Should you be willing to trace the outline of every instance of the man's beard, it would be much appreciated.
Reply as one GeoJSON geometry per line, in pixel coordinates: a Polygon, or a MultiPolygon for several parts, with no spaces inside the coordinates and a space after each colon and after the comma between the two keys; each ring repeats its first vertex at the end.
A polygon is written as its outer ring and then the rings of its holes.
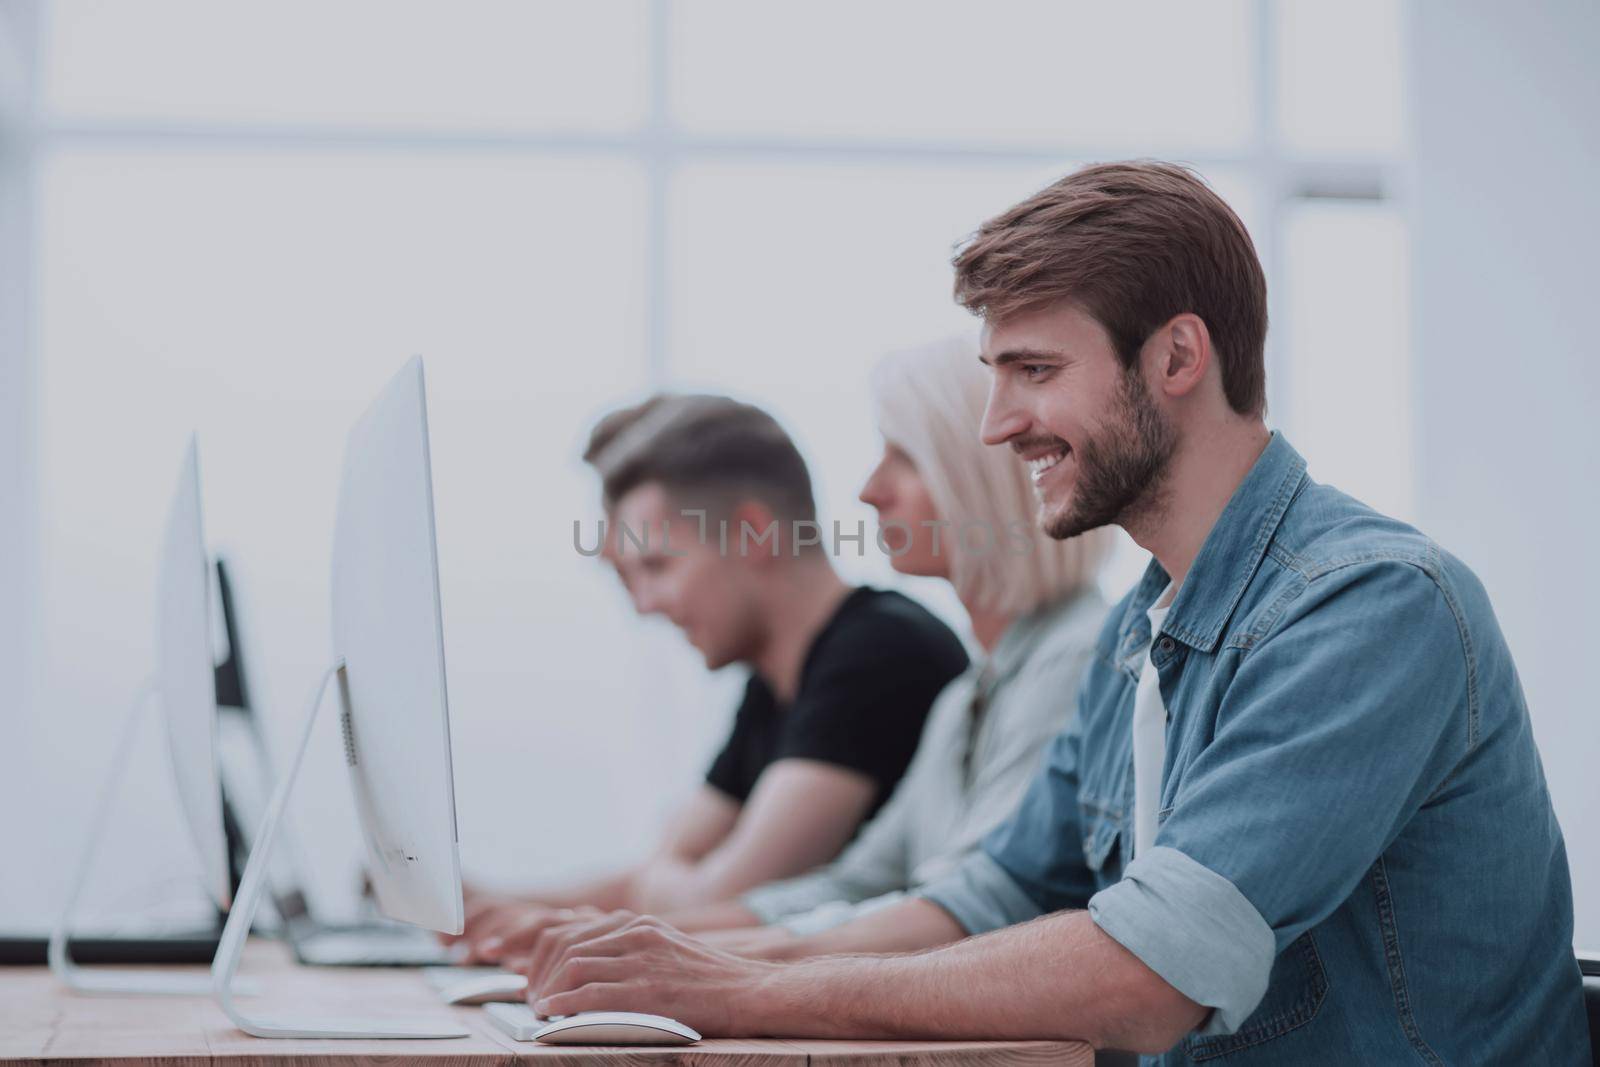
{"type": "Polygon", "coordinates": [[[1165,475],[1177,445],[1176,430],[1150,397],[1136,365],[1125,372],[1112,414],[1102,425],[1096,438],[1084,441],[1076,451],[1078,474],[1068,509],[1053,515],[1041,514],[1041,526],[1047,535],[1060,541],[1112,523],[1123,526],[1155,507],[1160,499],[1165,475]]]}

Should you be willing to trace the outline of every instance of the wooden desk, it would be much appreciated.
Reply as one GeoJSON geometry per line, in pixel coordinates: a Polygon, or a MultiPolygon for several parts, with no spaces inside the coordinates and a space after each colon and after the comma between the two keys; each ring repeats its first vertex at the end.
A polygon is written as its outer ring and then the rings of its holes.
{"type": "Polygon", "coordinates": [[[252,1009],[267,1014],[350,1012],[370,1016],[417,1016],[453,1013],[473,1034],[461,1039],[369,1041],[256,1039],[238,1031],[210,999],[183,997],[111,997],[74,994],[58,985],[46,968],[0,968],[0,1060],[7,1064],[71,1059],[124,1067],[368,1067],[386,1067],[407,1060],[435,1067],[514,1067],[522,1059],[537,1059],[543,1065],[710,1064],[738,1067],[815,1064],[895,1065],[1053,1065],[1091,1067],[1093,1050],[1081,1043],[1033,1042],[904,1042],[743,1039],[714,1039],[683,1047],[587,1048],[514,1041],[495,1028],[480,1009],[443,1007],[419,975],[399,969],[296,967],[281,944],[252,941],[241,970],[261,985],[261,995],[249,998],[252,1009]]]}

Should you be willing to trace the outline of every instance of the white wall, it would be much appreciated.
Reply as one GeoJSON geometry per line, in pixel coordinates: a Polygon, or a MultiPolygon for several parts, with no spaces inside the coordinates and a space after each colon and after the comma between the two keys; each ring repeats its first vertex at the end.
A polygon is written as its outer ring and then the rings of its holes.
{"type": "Polygon", "coordinates": [[[1600,365],[1596,359],[1596,252],[1600,245],[1600,8],[1588,0],[1553,0],[1536,6],[1472,0],[1416,4],[1411,38],[1415,143],[1414,229],[1418,511],[1422,527],[1475,568],[1488,587],[1520,669],[1573,867],[1580,944],[1600,944],[1600,718],[1592,647],[1600,574],[1594,555],[1600,510],[1596,449],[1600,447],[1600,365]]]}
{"type": "MultiPolygon", "coordinates": [[[[24,236],[33,223],[27,165],[23,155],[28,149],[23,129],[31,117],[33,5],[18,3],[0,7],[0,728],[0,735],[17,737],[20,743],[0,746],[0,779],[20,779],[26,764],[25,680],[31,624],[30,556],[32,548],[31,526],[20,518],[32,515],[32,460],[30,448],[32,416],[31,375],[27,347],[32,308],[29,284],[29,243],[24,236]]],[[[9,873],[5,864],[0,867],[0,901],[14,896],[13,883],[26,876],[19,872],[9,873]]]]}

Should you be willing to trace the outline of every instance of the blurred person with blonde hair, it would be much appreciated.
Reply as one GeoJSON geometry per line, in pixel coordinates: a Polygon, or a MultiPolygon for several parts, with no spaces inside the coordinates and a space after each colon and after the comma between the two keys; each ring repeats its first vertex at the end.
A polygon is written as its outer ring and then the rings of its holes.
{"type": "MultiPolygon", "coordinates": [[[[836,860],[809,873],[757,887],[733,900],[667,913],[668,921],[725,948],[776,959],[851,950],[851,921],[900,900],[911,890],[949,875],[1016,806],[1048,747],[1073,714],[1077,687],[1106,611],[1094,577],[1109,544],[1105,530],[1062,541],[1047,536],[1036,521],[1038,502],[1027,470],[1006,450],[986,447],[977,439],[989,387],[975,337],[963,336],[891,353],[881,359],[872,376],[873,402],[885,450],[859,494],[878,514],[882,547],[899,573],[950,580],[969,616],[973,638],[985,654],[943,689],[932,707],[913,763],[883,809],[836,860]]],[[[533,922],[507,940],[506,954],[526,951],[533,988],[543,980],[539,969],[608,916],[588,916],[576,922],[533,922]]]]}

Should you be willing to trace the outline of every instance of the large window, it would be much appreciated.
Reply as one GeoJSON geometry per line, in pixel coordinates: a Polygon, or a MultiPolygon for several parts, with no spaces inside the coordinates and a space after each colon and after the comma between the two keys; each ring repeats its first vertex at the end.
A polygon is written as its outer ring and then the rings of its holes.
{"type": "MultiPolygon", "coordinates": [[[[572,520],[594,518],[593,486],[576,459],[587,424],[610,403],[662,386],[723,389],[770,406],[797,435],[814,466],[826,518],[867,518],[853,497],[877,447],[863,384],[880,351],[974,324],[948,300],[950,248],[984,218],[1080,162],[1136,155],[1195,164],[1246,219],[1267,264],[1273,296],[1271,415],[1328,479],[1395,512],[1409,511],[1410,455],[1398,18],[1393,0],[1333,3],[769,3],[712,0],[216,5],[199,0],[51,4],[19,40],[34,108],[16,153],[36,194],[6,262],[32,265],[31,342],[7,332],[0,366],[26,368],[36,402],[29,475],[38,493],[13,526],[35,531],[37,581],[25,617],[38,638],[22,730],[53,763],[7,788],[44,798],[74,827],[86,816],[74,785],[110,759],[107,727],[149,667],[155,540],[183,438],[199,430],[209,539],[235,561],[263,709],[284,744],[327,651],[326,570],[337,458],[348,423],[385,377],[413,352],[427,360],[464,863],[491,880],[564,873],[505,847],[534,819],[551,850],[597,867],[640,847],[653,829],[636,811],[692,783],[724,728],[735,678],[710,679],[664,623],[639,624],[604,571],[572,550],[572,520]],[[608,747],[605,762],[555,756],[608,747]]],[[[354,881],[353,826],[331,730],[320,743],[294,815],[325,903],[347,898],[354,881]]],[[[153,744],[121,861],[152,873],[189,864],[153,744]]],[[[30,915],[49,908],[47,879],[0,889],[30,915]]],[[[895,581],[871,553],[841,561],[852,578],[895,581]]],[[[1124,585],[1143,560],[1126,545],[1106,583],[1124,585]]],[[[46,855],[42,834],[17,846],[46,855]]]]}

